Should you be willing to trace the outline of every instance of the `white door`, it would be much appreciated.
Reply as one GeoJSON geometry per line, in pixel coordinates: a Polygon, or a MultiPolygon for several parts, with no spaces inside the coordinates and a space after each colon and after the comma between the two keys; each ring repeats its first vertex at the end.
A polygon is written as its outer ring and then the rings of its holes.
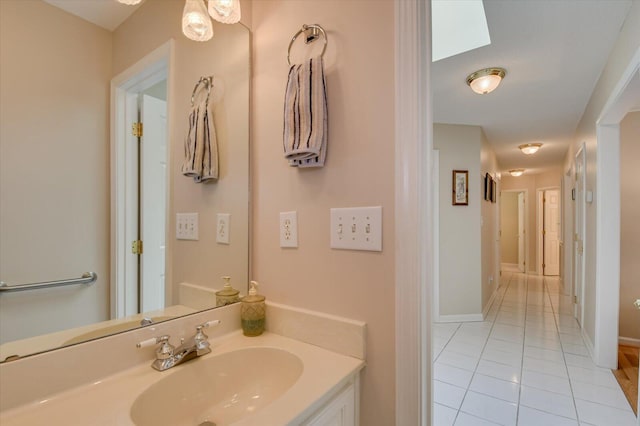
{"type": "Polygon", "coordinates": [[[560,203],[558,190],[548,190],[543,193],[544,201],[543,235],[544,243],[543,248],[544,252],[543,269],[543,275],[554,276],[559,275],[559,238],[560,218],[559,209],[560,203]]]}
{"type": "Polygon", "coordinates": [[[584,277],[585,266],[584,263],[584,245],[585,223],[585,178],[586,156],[585,150],[583,145],[576,156],[575,167],[575,216],[574,224],[575,228],[574,242],[575,272],[574,277],[575,311],[575,315],[580,324],[583,324],[584,277]]]}
{"type": "Polygon", "coordinates": [[[525,195],[523,192],[519,192],[518,195],[518,267],[521,272],[525,272],[525,217],[525,195]]]}
{"type": "Polygon", "coordinates": [[[166,101],[146,95],[141,95],[141,120],[143,124],[143,134],[141,138],[140,161],[140,238],[143,242],[143,253],[140,258],[140,305],[141,313],[164,308],[165,282],[165,246],[167,157],[166,130],[166,101]]]}

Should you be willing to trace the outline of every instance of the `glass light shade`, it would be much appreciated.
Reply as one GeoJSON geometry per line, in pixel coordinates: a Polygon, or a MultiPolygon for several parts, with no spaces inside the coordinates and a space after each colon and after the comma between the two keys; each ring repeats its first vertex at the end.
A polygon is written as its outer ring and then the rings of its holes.
{"type": "Polygon", "coordinates": [[[212,38],[213,34],[213,28],[211,20],[208,15],[203,0],[186,0],[185,6],[183,11],[182,24],[182,30],[185,36],[190,39],[196,41],[206,41],[212,38]]]}
{"type": "Polygon", "coordinates": [[[227,24],[233,24],[239,22],[241,15],[240,0],[209,0],[208,7],[209,15],[214,19],[219,22],[227,24]]]}
{"type": "Polygon", "coordinates": [[[516,177],[523,175],[524,171],[524,169],[511,169],[513,170],[509,170],[510,175],[516,177]]]}
{"type": "Polygon", "coordinates": [[[477,71],[471,74],[467,78],[467,83],[475,93],[482,94],[486,94],[491,92],[497,88],[503,78],[506,74],[506,70],[502,68],[489,68],[477,71]]]}
{"type": "Polygon", "coordinates": [[[116,0],[120,3],[127,5],[134,5],[138,4],[143,0],[116,0]]]}
{"type": "Polygon", "coordinates": [[[532,143],[528,144],[524,144],[519,146],[518,148],[525,154],[530,155],[534,154],[539,150],[542,145],[541,143],[532,143]]]}

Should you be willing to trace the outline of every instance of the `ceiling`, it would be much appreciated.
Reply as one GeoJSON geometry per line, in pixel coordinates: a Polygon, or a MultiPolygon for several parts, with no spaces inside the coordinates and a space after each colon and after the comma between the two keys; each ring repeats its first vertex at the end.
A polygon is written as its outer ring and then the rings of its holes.
{"type": "Polygon", "coordinates": [[[108,30],[113,31],[133,13],[140,5],[130,6],[122,4],[114,0],[43,0],[46,2],[108,30]]]}
{"type": "Polygon", "coordinates": [[[483,0],[491,39],[490,45],[432,63],[432,82],[434,123],[480,125],[497,155],[500,169],[504,171],[515,168],[525,168],[529,174],[539,173],[561,166],[567,150],[631,5],[631,0],[483,0]],[[496,66],[505,68],[508,72],[501,85],[492,93],[485,95],[474,94],[466,84],[467,75],[479,69],[496,66]],[[517,149],[518,144],[540,142],[545,145],[534,156],[526,156],[517,149]]]}

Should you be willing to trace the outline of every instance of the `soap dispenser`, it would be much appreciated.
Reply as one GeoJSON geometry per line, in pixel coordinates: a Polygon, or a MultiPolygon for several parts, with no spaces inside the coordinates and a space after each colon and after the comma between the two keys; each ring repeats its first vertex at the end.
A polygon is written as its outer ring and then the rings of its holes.
{"type": "Polygon", "coordinates": [[[264,330],[266,309],[265,304],[265,297],[256,293],[258,284],[256,281],[251,281],[248,295],[241,299],[241,323],[244,335],[247,336],[258,336],[262,334],[264,330]]]}
{"type": "Polygon", "coordinates": [[[224,306],[230,304],[235,303],[240,301],[239,294],[239,290],[234,289],[231,285],[230,282],[231,277],[229,276],[220,277],[225,281],[223,289],[216,292],[216,307],[224,306]]]}

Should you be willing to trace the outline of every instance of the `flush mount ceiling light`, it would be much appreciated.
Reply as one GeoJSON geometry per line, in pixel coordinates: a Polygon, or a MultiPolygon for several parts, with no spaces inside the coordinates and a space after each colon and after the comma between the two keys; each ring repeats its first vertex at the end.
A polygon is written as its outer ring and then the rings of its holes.
{"type": "Polygon", "coordinates": [[[518,147],[524,154],[529,155],[535,154],[540,148],[543,144],[541,143],[526,143],[528,144],[523,144],[518,147]]]}
{"type": "Polygon", "coordinates": [[[127,5],[134,5],[138,4],[143,0],[116,0],[120,3],[127,5]]]}
{"type": "Polygon", "coordinates": [[[517,177],[522,176],[525,170],[523,169],[513,169],[508,171],[513,177],[517,177]]]}
{"type": "Polygon", "coordinates": [[[487,94],[496,89],[506,74],[506,70],[502,68],[488,68],[479,70],[469,75],[466,80],[467,83],[475,93],[482,94],[487,94]]]}

